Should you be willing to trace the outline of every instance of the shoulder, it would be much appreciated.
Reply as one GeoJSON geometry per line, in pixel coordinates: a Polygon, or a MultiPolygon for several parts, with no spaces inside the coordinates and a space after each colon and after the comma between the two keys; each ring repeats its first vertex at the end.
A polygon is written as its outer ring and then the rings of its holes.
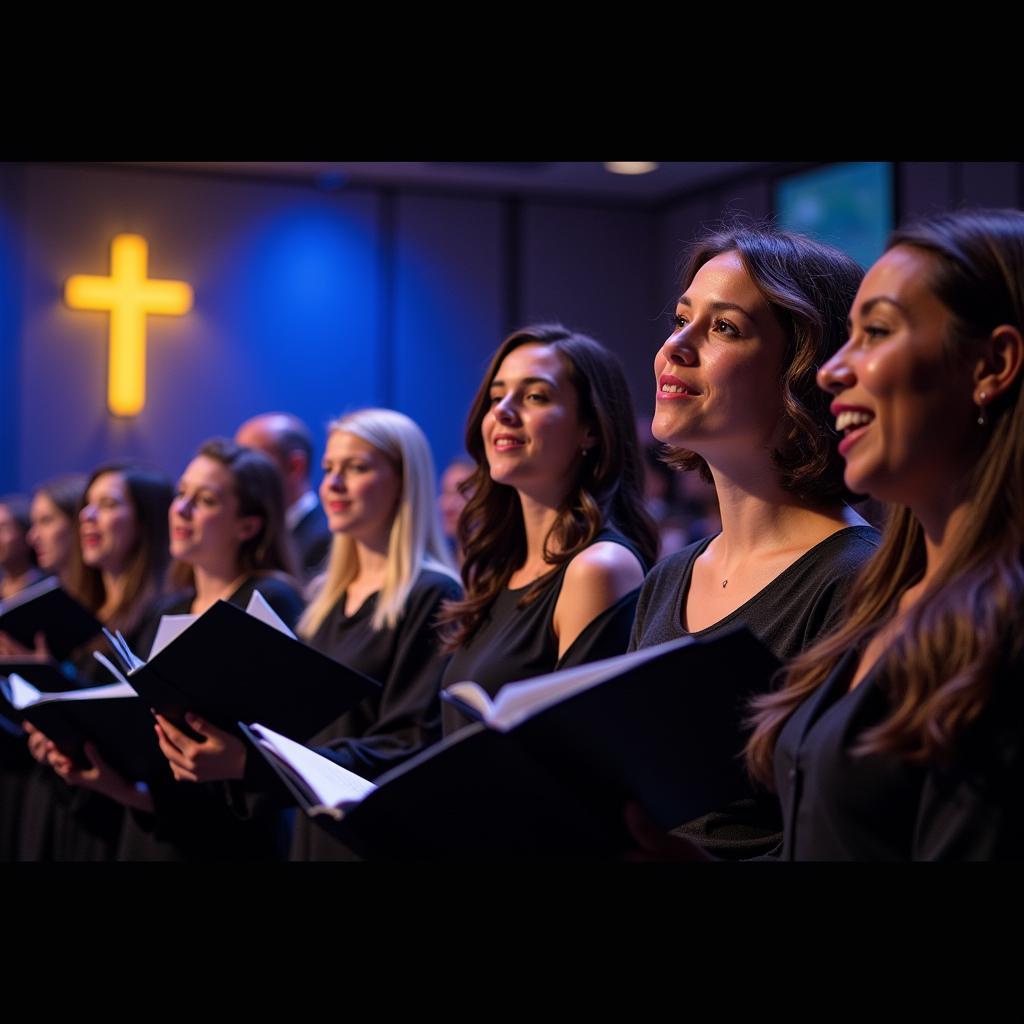
{"type": "Polygon", "coordinates": [[[881,542],[881,534],[873,527],[865,525],[845,528],[832,534],[813,548],[809,553],[811,562],[824,567],[829,567],[840,572],[854,571],[874,554],[881,542]]]}
{"type": "Polygon", "coordinates": [[[302,599],[301,591],[296,587],[295,583],[285,577],[274,574],[269,574],[252,578],[252,589],[257,590],[266,598],[274,597],[302,599]]]}
{"type": "Polygon", "coordinates": [[[408,602],[409,606],[422,605],[433,605],[445,600],[459,600],[462,596],[462,586],[454,576],[436,569],[422,568],[409,593],[408,602]]]}
{"type": "Polygon", "coordinates": [[[612,541],[598,541],[582,551],[569,562],[564,578],[563,593],[567,590],[598,588],[613,591],[620,596],[641,586],[644,579],[643,567],[635,554],[624,546],[612,541]]]}
{"type": "Polygon", "coordinates": [[[676,589],[687,575],[695,559],[707,546],[713,538],[709,536],[693,543],[657,562],[645,578],[642,594],[649,595],[676,589]]]}

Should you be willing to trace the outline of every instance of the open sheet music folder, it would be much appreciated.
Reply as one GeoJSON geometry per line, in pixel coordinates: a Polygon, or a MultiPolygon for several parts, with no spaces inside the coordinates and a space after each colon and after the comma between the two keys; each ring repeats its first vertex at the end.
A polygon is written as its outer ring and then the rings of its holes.
{"type": "MultiPolygon", "coordinates": [[[[484,718],[379,778],[376,785],[330,806],[330,787],[318,787],[307,762],[296,766],[291,751],[256,723],[246,733],[312,819],[365,857],[387,859],[615,857],[631,844],[621,814],[626,800],[637,800],[666,830],[750,793],[741,755],[746,736],[744,722],[749,695],[767,690],[780,664],[746,629],[711,640],[685,639],[504,687],[490,707],[483,701],[475,708],[484,718]]],[[[320,772],[346,773],[345,769],[321,757],[320,772]]],[[[459,685],[459,700],[473,700],[470,690],[459,685]]]]}
{"type": "Polygon", "coordinates": [[[244,610],[221,599],[190,622],[179,622],[159,632],[152,657],[129,672],[127,679],[146,703],[181,725],[186,711],[192,711],[224,729],[238,733],[238,721],[260,719],[287,734],[308,739],[381,687],[379,683],[323,654],[299,640],[283,625],[268,621],[264,598],[256,592],[256,611],[244,610]]]}
{"type": "Polygon", "coordinates": [[[36,632],[45,634],[48,651],[58,661],[62,661],[74,650],[100,633],[102,627],[97,618],[62,589],[56,577],[49,577],[27,588],[0,604],[0,631],[5,632],[25,647],[34,650],[36,632]]]}

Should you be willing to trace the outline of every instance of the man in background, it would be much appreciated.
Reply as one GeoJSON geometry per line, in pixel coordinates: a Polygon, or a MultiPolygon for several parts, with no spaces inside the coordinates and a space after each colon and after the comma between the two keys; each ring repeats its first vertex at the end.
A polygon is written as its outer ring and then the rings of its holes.
{"type": "Polygon", "coordinates": [[[257,449],[269,456],[278,467],[283,481],[286,507],[286,525],[292,536],[305,582],[309,581],[325,563],[331,540],[326,518],[310,482],[310,476],[313,460],[313,442],[311,433],[303,422],[291,414],[277,412],[258,415],[248,420],[239,427],[235,437],[236,444],[257,449]]]}

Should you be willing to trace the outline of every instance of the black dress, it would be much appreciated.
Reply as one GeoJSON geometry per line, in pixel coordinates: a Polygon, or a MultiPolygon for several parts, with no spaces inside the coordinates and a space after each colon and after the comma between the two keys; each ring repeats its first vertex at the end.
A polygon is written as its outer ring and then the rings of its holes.
{"type": "MultiPolygon", "coordinates": [[[[114,859],[125,813],[121,805],[103,795],[83,787],[70,786],[47,765],[35,764],[24,788],[18,836],[17,860],[24,861],[109,861],[114,859]]],[[[84,688],[111,682],[109,671],[98,663],[92,654],[96,646],[91,645],[72,654],[68,660],[75,673],[78,686],[84,688]]],[[[159,620],[160,602],[155,600],[143,615],[135,629],[124,636],[133,651],[147,650],[159,620]]]]}
{"type": "MultiPolygon", "coordinates": [[[[660,562],[646,579],[639,601],[629,650],[636,650],[681,637],[712,638],[741,623],[783,662],[797,655],[838,624],[847,594],[858,571],[876,550],[881,536],[872,526],[856,526],[839,530],[805,553],[751,599],[712,626],[692,633],[683,628],[681,620],[695,561],[713,539],[709,537],[660,562]]],[[[677,831],[721,857],[754,857],[779,847],[783,823],[777,799],[767,794],[738,802],[681,826],[677,831]]]]}
{"type": "Polygon", "coordinates": [[[783,859],[880,861],[1021,859],[1024,855],[1024,721],[1020,669],[1005,671],[994,687],[993,702],[957,743],[955,760],[944,768],[911,764],[892,754],[853,756],[850,749],[859,735],[888,716],[890,707],[878,665],[850,692],[849,684],[857,664],[857,651],[847,652],[823,684],[799,706],[780,732],[774,758],[775,779],[784,814],[783,859]]]}
{"type": "MultiPolygon", "coordinates": [[[[459,599],[462,589],[450,575],[423,569],[414,584],[397,627],[375,631],[369,624],[377,603],[377,594],[373,594],[350,616],[346,616],[344,594],[312,637],[310,646],[382,683],[380,695],[364,701],[309,740],[311,747],[357,774],[371,780],[421,751],[440,738],[439,686],[446,659],[440,652],[435,622],[443,601],[459,599]]],[[[303,813],[296,817],[291,860],[355,860],[348,848],[310,821],[303,813]]],[[[262,786],[257,756],[248,758],[253,770],[246,780],[258,788],[262,786]]]]}
{"type": "MultiPolygon", "coordinates": [[[[628,643],[640,588],[626,595],[591,622],[581,633],[562,657],[558,656],[559,641],[553,630],[553,616],[568,567],[568,561],[552,575],[552,581],[537,600],[523,608],[517,607],[527,588],[505,589],[498,595],[476,633],[452,656],[444,675],[443,688],[462,681],[474,681],[492,697],[506,684],[624,653],[628,643]]],[[[442,710],[444,731],[446,736],[471,722],[453,705],[445,703],[442,710]]],[[[615,530],[605,527],[591,543],[610,541],[625,547],[637,557],[646,572],[647,568],[635,545],[615,530]]]]}
{"type": "MultiPolygon", "coordinates": [[[[117,860],[203,862],[207,861],[280,860],[285,856],[291,820],[281,814],[265,814],[246,822],[233,815],[225,803],[220,786],[175,782],[169,769],[166,778],[149,786],[156,813],[151,814],[132,809],[126,813],[117,849],[117,860]]],[[[257,589],[290,629],[295,625],[304,607],[302,596],[291,584],[273,576],[251,576],[225,600],[239,607],[245,607],[257,589]]],[[[195,592],[188,591],[171,596],[159,609],[160,615],[189,614],[195,592]]],[[[155,635],[155,625],[144,649],[148,650],[155,635]]]]}

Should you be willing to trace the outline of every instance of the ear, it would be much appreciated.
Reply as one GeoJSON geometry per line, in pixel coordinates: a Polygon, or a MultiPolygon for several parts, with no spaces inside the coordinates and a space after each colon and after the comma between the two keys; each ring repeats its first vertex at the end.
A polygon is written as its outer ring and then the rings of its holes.
{"type": "Polygon", "coordinates": [[[1006,392],[1018,378],[1024,365],[1024,338],[1018,329],[1010,325],[1002,325],[995,328],[983,344],[982,352],[975,367],[974,378],[974,400],[977,405],[986,405],[1006,392]]]}
{"type": "Polygon", "coordinates": [[[263,527],[263,517],[252,515],[241,518],[238,523],[237,535],[240,542],[245,542],[257,535],[263,527]]]}
{"type": "Polygon", "coordinates": [[[285,460],[285,478],[291,480],[301,480],[306,478],[310,468],[304,454],[298,450],[294,450],[288,454],[285,460]]]}

